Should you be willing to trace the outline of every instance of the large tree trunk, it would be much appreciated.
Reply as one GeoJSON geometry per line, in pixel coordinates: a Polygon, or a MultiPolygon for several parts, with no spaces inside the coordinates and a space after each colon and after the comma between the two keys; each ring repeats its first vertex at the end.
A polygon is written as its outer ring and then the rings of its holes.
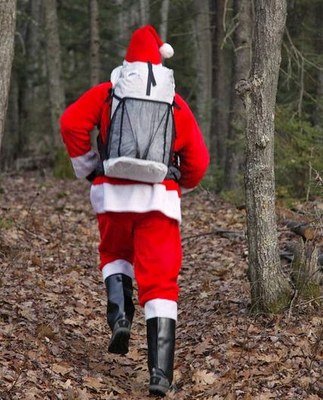
{"type": "Polygon", "coordinates": [[[211,37],[209,0],[194,0],[194,7],[196,15],[194,19],[196,36],[196,65],[198,81],[197,104],[197,118],[205,139],[209,144],[211,123],[212,95],[212,52],[211,37]]]}
{"type": "MultiPolygon", "coordinates": [[[[33,92],[31,82],[34,78],[34,74],[31,65],[30,53],[35,51],[39,42],[32,40],[31,29],[39,25],[34,19],[33,6],[34,0],[22,1],[24,0],[18,0],[16,5],[17,11],[17,15],[24,16],[28,15],[28,18],[17,18],[16,25],[16,37],[20,38],[16,44],[16,48],[12,71],[7,114],[4,136],[1,149],[1,164],[8,168],[12,168],[15,160],[21,155],[26,153],[26,147],[29,142],[37,143],[32,137],[33,130],[29,124],[29,117],[31,116],[33,108],[32,97],[33,92]],[[24,42],[24,47],[19,45],[24,42]],[[23,65],[23,71],[20,69],[23,65]]],[[[38,55],[37,60],[40,60],[38,55]]]]}
{"type": "Polygon", "coordinates": [[[234,0],[234,15],[238,17],[238,24],[235,30],[233,39],[234,43],[233,70],[231,88],[231,104],[229,118],[229,126],[225,165],[225,179],[223,185],[225,190],[236,191],[241,190],[243,184],[241,171],[244,160],[245,150],[245,146],[244,133],[246,124],[245,111],[242,101],[237,95],[235,88],[236,84],[242,79],[247,79],[250,71],[252,30],[252,5],[250,0],[234,0]]]}
{"type": "Polygon", "coordinates": [[[246,139],[247,143],[247,157],[245,178],[249,259],[249,277],[251,288],[252,307],[255,311],[278,312],[287,306],[290,300],[291,290],[288,282],[281,272],[278,244],[275,205],[274,160],[274,117],[278,79],[281,57],[281,46],[286,17],[286,0],[263,0],[255,2],[255,27],[253,41],[251,74],[249,80],[240,82],[238,88],[246,107],[247,119],[246,139]]]}
{"type": "Polygon", "coordinates": [[[100,81],[100,45],[99,22],[99,9],[97,0],[89,0],[90,26],[90,85],[93,86],[97,85],[100,81]]]}
{"type": "Polygon", "coordinates": [[[14,39],[15,33],[16,11],[16,0],[0,0],[0,38],[1,36],[0,45],[0,94],[1,92],[0,101],[0,150],[1,148],[2,138],[3,136],[7,110],[11,71],[14,52],[14,39]]]}
{"type": "Polygon", "coordinates": [[[19,134],[20,130],[19,107],[19,86],[17,74],[13,68],[11,75],[10,84],[10,89],[8,101],[8,107],[7,111],[5,127],[5,131],[0,152],[1,153],[0,160],[0,169],[8,170],[13,167],[13,162],[17,157],[21,148],[20,138],[19,134]]]}
{"type": "Polygon", "coordinates": [[[65,107],[65,96],[61,74],[62,74],[61,59],[61,50],[58,29],[57,6],[56,0],[46,0],[44,3],[45,29],[46,35],[46,53],[48,77],[48,86],[51,109],[52,135],[53,133],[52,143],[55,148],[61,147],[61,142],[59,132],[59,119],[65,107]]]}

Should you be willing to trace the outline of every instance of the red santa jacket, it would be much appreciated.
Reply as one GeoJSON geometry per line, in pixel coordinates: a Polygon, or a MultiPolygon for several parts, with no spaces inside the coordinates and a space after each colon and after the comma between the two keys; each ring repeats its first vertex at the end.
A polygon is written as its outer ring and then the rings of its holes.
{"type": "MultiPolygon", "coordinates": [[[[203,177],[209,165],[209,154],[202,135],[194,116],[186,102],[176,93],[174,102],[179,106],[174,108],[174,119],[176,135],[174,146],[174,150],[179,157],[181,177],[179,181],[167,180],[159,184],[135,183],[131,181],[105,177],[98,177],[94,180],[91,190],[91,200],[94,210],[98,213],[109,211],[126,211],[135,212],[160,211],[170,217],[180,221],[180,199],[181,191],[192,189],[197,186],[203,177]]],[[[107,82],[98,85],[89,90],[66,109],[60,120],[62,137],[73,165],[76,176],[80,178],[85,178],[94,170],[100,157],[91,147],[91,131],[98,125],[102,141],[105,142],[110,120],[110,113],[109,92],[112,86],[111,82],[107,82]]]]}

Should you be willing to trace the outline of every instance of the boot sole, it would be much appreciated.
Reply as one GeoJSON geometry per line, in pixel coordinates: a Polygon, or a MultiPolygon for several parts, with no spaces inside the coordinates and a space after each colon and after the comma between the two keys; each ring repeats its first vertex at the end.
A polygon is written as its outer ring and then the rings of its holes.
{"type": "Polygon", "coordinates": [[[165,387],[160,385],[150,385],[149,388],[149,393],[156,396],[165,396],[168,391],[169,391],[169,387],[165,387]]]}
{"type": "Polygon", "coordinates": [[[128,328],[123,327],[119,327],[114,332],[108,347],[108,350],[110,353],[119,354],[123,355],[128,353],[129,349],[130,329],[128,328]]]}
{"type": "Polygon", "coordinates": [[[169,390],[171,386],[168,381],[168,380],[165,375],[161,372],[160,372],[156,374],[155,373],[150,377],[149,392],[154,395],[161,396],[165,396],[166,394],[169,390]]]}

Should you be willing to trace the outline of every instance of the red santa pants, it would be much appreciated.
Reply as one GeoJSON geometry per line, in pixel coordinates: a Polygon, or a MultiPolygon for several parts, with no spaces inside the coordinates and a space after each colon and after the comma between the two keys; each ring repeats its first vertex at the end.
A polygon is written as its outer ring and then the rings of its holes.
{"type": "Polygon", "coordinates": [[[134,273],[138,288],[139,303],[142,307],[147,301],[155,299],[164,299],[177,301],[179,289],[177,281],[180,270],[182,258],[182,253],[179,224],[176,220],[172,219],[157,211],[144,213],[122,212],[108,212],[97,215],[101,240],[99,247],[101,269],[116,260],[125,260],[134,266],[134,273]]]}

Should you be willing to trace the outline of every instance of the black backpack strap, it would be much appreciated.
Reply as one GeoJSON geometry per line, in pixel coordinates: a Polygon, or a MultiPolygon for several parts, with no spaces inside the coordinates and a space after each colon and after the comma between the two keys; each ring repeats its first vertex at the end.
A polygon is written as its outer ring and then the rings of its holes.
{"type": "Polygon", "coordinates": [[[175,180],[177,183],[180,180],[181,174],[178,168],[174,166],[169,166],[167,174],[165,178],[167,180],[175,180]]]}
{"type": "Polygon", "coordinates": [[[109,104],[113,103],[112,102],[112,99],[114,95],[114,90],[112,87],[108,90],[108,94],[106,98],[106,102],[109,104]]]}
{"type": "MultiPolygon", "coordinates": [[[[96,139],[98,152],[102,161],[104,160],[105,146],[102,140],[101,136],[100,127],[99,128],[99,132],[96,139]]],[[[114,89],[111,87],[108,91],[108,92],[107,96],[105,100],[108,105],[109,105],[111,111],[112,101],[114,96],[115,98],[114,89]]],[[[92,177],[90,173],[90,178],[92,177]]]]}
{"type": "Polygon", "coordinates": [[[123,99],[117,95],[113,92],[112,97],[118,99],[116,100],[120,101],[123,99]]]}
{"type": "Polygon", "coordinates": [[[157,85],[153,72],[152,64],[149,62],[147,63],[148,67],[148,75],[146,91],[146,95],[149,96],[150,96],[151,90],[151,86],[155,86],[157,85]]]}

